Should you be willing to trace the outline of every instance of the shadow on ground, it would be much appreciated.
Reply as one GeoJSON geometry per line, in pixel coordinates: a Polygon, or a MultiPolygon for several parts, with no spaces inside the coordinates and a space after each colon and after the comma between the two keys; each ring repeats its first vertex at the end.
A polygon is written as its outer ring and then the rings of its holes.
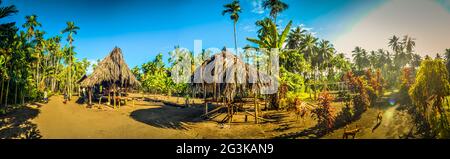
{"type": "MultiPolygon", "coordinates": [[[[29,120],[34,118],[40,113],[39,109],[32,108],[25,106],[21,106],[23,107],[17,108],[8,113],[4,115],[0,115],[0,138],[3,139],[38,139],[42,137],[38,129],[36,124],[30,122],[29,120]]],[[[37,105],[38,107],[41,105],[37,105]]]]}
{"type": "Polygon", "coordinates": [[[203,108],[199,107],[182,108],[169,106],[165,105],[161,105],[163,106],[156,108],[142,109],[134,111],[130,114],[130,117],[137,121],[156,127],[162,128],[181,129],[188,129],[186,122],[198,122],[204,120],[200,117],[204,112],[203,108]]]}

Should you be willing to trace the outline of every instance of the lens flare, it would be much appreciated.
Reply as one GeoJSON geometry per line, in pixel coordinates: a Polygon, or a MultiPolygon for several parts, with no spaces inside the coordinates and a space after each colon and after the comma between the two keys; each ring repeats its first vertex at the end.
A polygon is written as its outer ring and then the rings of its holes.
{"type": "Polygon", "coordinates": [[[396,102],[395,99],[389,99],[389,105],[391,106],[395,105],[396,102]]]}

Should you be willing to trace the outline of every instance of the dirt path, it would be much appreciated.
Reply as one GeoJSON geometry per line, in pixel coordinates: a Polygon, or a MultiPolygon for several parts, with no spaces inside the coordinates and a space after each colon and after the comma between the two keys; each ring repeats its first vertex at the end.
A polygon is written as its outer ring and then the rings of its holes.
{"type": "MultiPolygon", "coordinates": [[[[403,135],[407,134],[411,129],[412,125],[412,121],[409,115],[404,111],[399,109],[398,104],[393,106],[388,106],[375,108],[371,108],[364,113],[363,114],[360,119],[348,125],[348,130],[357,128],[355,127],[361,128],[361,132],[357,134],[356,138],[365,139],[394,139],[398,138],[403,135]],[[375,129],[374,128],[377,124],[377,117],[379,112],[382,112],[382,120],[380,125],[375,129]],[[375,130],[372,132],[373,128],[375,130]]],[[[324,136],[324,138],[342,138],[344,128],[342,128],[324,136]]]]}

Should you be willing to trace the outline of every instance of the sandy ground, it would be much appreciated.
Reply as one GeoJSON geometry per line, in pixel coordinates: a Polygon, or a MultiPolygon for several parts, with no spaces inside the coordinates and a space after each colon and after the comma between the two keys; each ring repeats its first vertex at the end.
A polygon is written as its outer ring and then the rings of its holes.
{"type": "MultiPolygon", "coordinates": [[[[159,109],[162,105],[155,104],[143,105],[139,103],[136,103],[135,107],[128,106],[124,106],[118,109],[113,109],[105,107],[102,109],[92,108],[86,108],[86,106],[77,104],[72,101],[65,104],[63,104],[62,96],[52,97],[48,104],[43,105],[40,109],[40,113],[32,122],[37,124],[39,130],[44,138],[187,138],[191,137],[183,131],[178,130],[161,128],[153,126],[149,126],[145,123],[139,122],[130,117],[130,113],[138,109],[159,109]]],[[[164,114],[159,115],[164,116],[164,114]]]]}
{"type": "MultiPolygon", "coordinates": [[[[88,108],[84,105],[77,104],[73,101],[63,104],[63,100],[61,96],[56,96],[51,98],[48,104],[41,104],[37,109],[40,111],[36,117],[30,119],[31,123],[36,124],[42,138],[68,138],[72,139],[83,138],[133,138],[137,139],[142,138],[270,138],[286,132],[297,131],[304,128],[303,122],[296,122],[294,114],[287,112],[265,112],[271,116],[280,118],[284,118],[278,122],[255,124],[253,117],[248,116],[248,122],[244,122],[245,115],[236,115],[232,124],[221,124],[217,122],[222,119],[225,115],[220,115],[211,120],[203,120],[200,116],[204,111],[203,107],[196,107],[182,108],[171,106],[167,106],[158,102],[136,101],[135,106],[129,104],[116,109],[109,108],[103,105],[101,109],[95,108],[88,108]],[[294,120],[290,122],[287,118],[294,120]]],[[[165,99],[176,102],[177,98],[173,97],[165,99]]]]}
{"type": "MultiPolygon", "coordinates": [[[[312,130],[317,123],[310,115],[304,118],[298,118],[293,112],[279,111],[263,111],[263,116],[276,121],[272,122],[265,122],[258,124],[254,124],[254,117],[248,116],[245,122],[245,113],[239,112],[234,117],[232,124],[218,122],[224,118],[226,114],[220,114],[214,118],[207,120],[200,117],[204,112],[201,99],[195,99],[195,103],[200,105],[183,108],[165,105],[160,102],[155,102],[154,99],[169,101],[181,104],[185,102],[183,98],[159,96],[146,96],[145,99],[153,99],[136,101],[134,107],[129,101],[128,105],[116,109],[103,105],[95,104],[101,108],[88,108],[86,104],[78,104],[73,101],[63,104],[63,96],[53,96],[47,104],[34,104],[9,116],[0,117],[0,138],[24,138],[23,132],[34,130],[43,138],[59,139],[64,138],[74,139],[83,138],[93,139],[128,138],[136,139],[147,138],[155,138],[159,139],[166,138],[227,138],[275,138],[289,134],[300,134],[288,138],[317,138],[312,130]]],[[[357,125],[363,129],[356,138],[397,138],[408,131],[410,127],[408,116],[401,111],[397,110],[398,106],[387,106],[383,107],[371,108],[358,120],[350,124],[348,128],[353,128],[357,125]],[[372,133],[372,129],[375,124],[377,113],[383,110],[383,123],[372,133]]],[[[342,138],[343,128],[334,131],[321,138],[342,138]]],[[[341,109],[341,103],[332,103],[337,109],[341,109]]],[[[133,95],[138,98],[143,95],[133,95]]]]}

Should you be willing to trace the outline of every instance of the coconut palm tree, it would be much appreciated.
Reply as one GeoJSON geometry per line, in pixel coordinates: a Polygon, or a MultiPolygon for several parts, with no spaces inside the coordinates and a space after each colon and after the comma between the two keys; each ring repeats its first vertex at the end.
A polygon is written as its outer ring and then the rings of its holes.
{"type": "Polygon", "coordinates": [[[372,52],[371,50],[369,56],[368,54],[369,65],[372,70],[374,70],[375,66],[376,67],[378,60],[379,62],[379,57],[377,53],[377,52],[372,50],[372,52]]]}
{"type": "MultiPolygon", "coordinates": [[[[0,75],[1,81],[0,100],[0,104],[2,103],[3,99],[4,79],[8,78],[8,63],[11,58],[11,52],[10,48],[12,44],[12,41],[14,41],[14,35],[17,30],[17,29],[14,22],[7,22],[9,23],[4,23],[0,24],[0,75]]],[[[10,16],[18,12],[18,11],[14,5],[4,7],[0,7],[0,20],[1,20],[6,17],[10,16]]],[[[3,2],[0,0],[0,4],[3,2]]],[[[7,99],[9,97],[6,97],[6,101],[7,99]]]]}
{"type": "MultiPolygon", "coordinates": [[[[10,16],[17,13],[18,12],[17,8],[13,5],[9,5],[11,6],[1,7],[0,8],[0,19],[2,19],[6,17],[10,16]]],[[[0,36],[2,39],[5,35],[3,34],[9,31],[14,29],[15,22],[10,22],[8,23],[0,24],[0,36]]],[[[0,0],[0,4],[3,2],[0,0]]]]}
{"type": "Polygon", "coordinates": [[[411,62],[411,66],[414,70],[416,70],[414,69],[419,67],[422,60],[422,57],[418,54],[414,54],[413,53],[411,62]]]}
{"type": "Polygon", "coordinates": [[[406,52],[404,53],[406,53],[405,58],[408,64],[409,63],[414,59],[413,58],[414,49],[416,45],[415,40],[415,38],[413,38],[407,35],[406,34],[403,38],[402,42],[403,46],[403,48],[404,48],[406,52]]]}
{"type": "Polygon", "coordinates": [[[317,66],[322,68],[323,69],[327,67],[328,62],[329,62],[331,57],[332,57],[334,52],[335,52],[334,48],[330,42],[326,40],[321,40],[318,44],[318,52],[317,61],[317,66]]]}
{"type": "Polygon", "coordinates": [[[318,39],[311,34],[307,34],[305,37],[303,42],[305,54],[305,58],[311,60],[313,59],[311,58],[315,56],[314,50],[315,51],[316,49],[316,44],[318,39]]]}
{"type": "Polygon", "coordinates": [[[37,20],[37,16],[35,15],[31,15],[24,17],[26,18],[26,22],[21,26],[27,29],[26,36],[28,40],[32,40],[30,39],[34,36],[35,32],[35,28],[37,27],[41,27],[42,25],[37,20]]]}
{"type": "Polygon", "coordinates": [[[45,32],[43,31],[36,30],[34,34],[35,34],[35,39],[31,42],[36,45],[35,46],[34,52],[36,54],[34,55],[37,60],[36,63],[36,87],[40,88],[40,78],[41,60],[43,57],[44,50],[46,46],[46,42],[43,36],[45,35],[45,32]]]}
{"type": "Polygon", "coordinates": [[[61,38],[60,36],[56,36],[51,38],[47,41],[48,43],[48,50],[50,54],[49,55],[49,60],[51,60],[51,65],[53,69],[53,73],[51,81],[51,90],[54,91],[55,91],[57,78],[56,80],[56,78],[58,73],[59,60],[61,55],[60,46],[60,42],[61,38]]]}
{"type": "Polygon", "coordinates": [[[365,63],[366,54],[367,54],[365,50],[362,48],[358,46],[352,51],[352,54],[353,60],[356,66],[359,71],[363,70],[365,66],[365,65],[364,61],[365,63]]]}
{"type": "Polygon", "coordinates": [[[450,77],[450,48],[448,49],[446,49],[444,55],[445,53],[446,66],[447,70],[449,73],[449,79],[450,77]]]}
{"type": "Polygon", "coordinates": [[[75,22],[67,22],[67,25],[65,29],[60,32],[63,33],[61,34],[68,33],[67,40],[69,43],[69,70],[71,71],[68,71],[68,88],[69,100],[73,91],[71,77],[72,79],[71,73],[72,71],[71,66],[72,68],[73,55],[72,44],[74,40],[73,38],[73,34],[77,34],[77,30],[81,29],[73,23],[75,22]]]}
{"type": "Polygon", "coordinates": [[[302,45],[301,44],[304,38],[305,38],[306,30],[305,30],[299,26],[289,32],[287,39],[287,48],[290,49],[300,49],[300,48],[302,45]]]}
{"type": "Polygon", "coordinates": [[[388,43],[389,47],[391,47],[394,52],[398,52],[400,47],[400,39],[396,36],[395,35],[391,38],[390,38],[388,43]]]}
{"type": "Polygon", "coordinates": [[[289,6],[285,3],[280,0],[265,0],[262,5],[264,8],[265,9],[270,9],[270,16],[274,19],[275,25],[276,23],[278,14],[282,12],[287,9],[288,9],[289,6]]]}
{"type": "Polygon", "coordinates": [[[222,11],[222,15],[229,14],[230,14],[230,18],[233,22],[234,30],[234,41],[236,54],[238,54],[237,45],[236,27],[236,25],[239,19],[239,13],[241,13],[241,9],[239,1],[235,0],[233,2],[229,4],[225,4],[223,7],[226,9],[222,11]]]}

